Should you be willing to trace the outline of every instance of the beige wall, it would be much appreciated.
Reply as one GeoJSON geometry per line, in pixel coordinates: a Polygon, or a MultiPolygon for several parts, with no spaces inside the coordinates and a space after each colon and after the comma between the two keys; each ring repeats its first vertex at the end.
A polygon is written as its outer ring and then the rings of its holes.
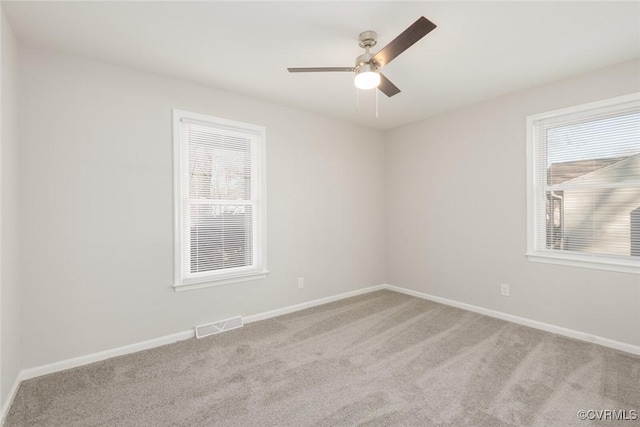
{"type": "Polygon", "coordinates": [[[18,229],[18,142],[17,91],[17,43],[7,18],[2,13],[1,22],[1,102],[0,177],[0,295],[0,409],[4,405],[20,369],[20,354],[21,330],[20,326],[21,290],[19,285],[18,258],[19,240],[18,229]]]}
{"type": "Polygon", "coordinates": [[[464,108],[392,130],[386,134],[387,216],[387,279],[390,284],[623,342],[640,346],[640,277],[635,275],[529,262],[524,256],[526,249],[526,144],[525,119],[529,115],[640,91],[640,62],[634,61],[578,76],[464,108]],[[511,284],[511,296],[507,298],[500,295],[500,283],[511,284]]]}
{"type": "Polygon", "coordinates": [[[384,279],[384,146],[381,132],[200,86],[85,59],[21,46],[21,151],[20,186],[23,195],[24,255],[23,368],[29,368],[187,330],[196,325],[237,315],[249,315],[382,283],[384,279]],[[173,292],[172,201],[172,146],[171,111],[175,108],[265,126],[267,131],[268,258],[270,274],[268,279],[177,293],[173,292]],[[305,289],[296,288],[299,276],[305,276],[305,289]]]}
{"type": "Polygon", "coordinates": [[[531,263],[526,260],[525,116],[640,90],[638,79],[639,62],[627,63],[472,106],[385,133],[181,81],[54,52],[20,46],[21,159],[20,178],[23,236],[22,369],[29,368],[190,329],[197,324],[237,315],[249,315],[384,282],[632,344],[640,345],[640,279],[633,275],[531,263]],[[177,108],[267,126],[269,279],[180,293],[173,292],[171,108],[177,108]],[[511,284],[511,298],[500,297],[499,283],[511,284]],[[296,277],[305,276],[306,288],[297,290],[296,277]]]}

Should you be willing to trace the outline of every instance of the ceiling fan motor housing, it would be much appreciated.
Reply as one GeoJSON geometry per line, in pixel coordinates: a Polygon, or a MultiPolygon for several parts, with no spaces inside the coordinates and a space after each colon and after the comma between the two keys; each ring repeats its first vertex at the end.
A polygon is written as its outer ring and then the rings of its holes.
{"type": "Polygon", "coordinates": [[[356,74],[361,68],[364,72],[364,68],[368,69],[365,71],[378,71],[378,65],[372,59],[374,55],[370,53],[366,53],[357,57],[355,62],[356,74]]]}

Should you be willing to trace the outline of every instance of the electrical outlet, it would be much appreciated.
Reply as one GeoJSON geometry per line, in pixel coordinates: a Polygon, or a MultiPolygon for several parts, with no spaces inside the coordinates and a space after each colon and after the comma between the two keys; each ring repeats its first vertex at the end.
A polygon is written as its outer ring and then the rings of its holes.
{"type": "Polygon", "coordinates": [[[298,287],[299,289],[304,288],[304,277],[299,277],[298,280],[298,287]]]}
{"type": "Polygon", "coordinates": [[[506,296],[506,297],[510,296],[510,288],[509,284],[501,284],[501,292],[502,296],[506,296]]]}

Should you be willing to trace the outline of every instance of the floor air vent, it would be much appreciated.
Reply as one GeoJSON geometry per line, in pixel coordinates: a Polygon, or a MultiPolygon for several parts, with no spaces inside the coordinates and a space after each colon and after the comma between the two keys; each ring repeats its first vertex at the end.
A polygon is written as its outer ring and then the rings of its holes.
{"type": "Polygon", "coordinates": [[[200,338],[230,330],[238,328],[243,326],[243,321],[241,316],[235,317],[207,324],[201,325],[195,327],[196,338],[200,338]]]}

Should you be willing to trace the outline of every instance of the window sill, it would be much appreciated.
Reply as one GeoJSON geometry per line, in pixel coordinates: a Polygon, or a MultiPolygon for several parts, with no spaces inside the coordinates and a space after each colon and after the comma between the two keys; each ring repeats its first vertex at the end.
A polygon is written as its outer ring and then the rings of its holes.
{"type": "Polygon", "coordinates": [[[529,252],[525,254],[529,261],[569,266],[618,272],[634,274],[640,274],[640,262],[632,260],[609,258],[594,256],[571,254],[564,254],[537,252],[529,252]]]}
{"type": "Polygon", "coordinates": [[[269,272],[265,270],[263,271],[250,273],[217,279],[202,279],[206,281],[191,283],[174,284],[173,286],[175,291],[178,292],[193,290],[224,285],[235,283],[262,279],[266,278],[269,272]]]}

